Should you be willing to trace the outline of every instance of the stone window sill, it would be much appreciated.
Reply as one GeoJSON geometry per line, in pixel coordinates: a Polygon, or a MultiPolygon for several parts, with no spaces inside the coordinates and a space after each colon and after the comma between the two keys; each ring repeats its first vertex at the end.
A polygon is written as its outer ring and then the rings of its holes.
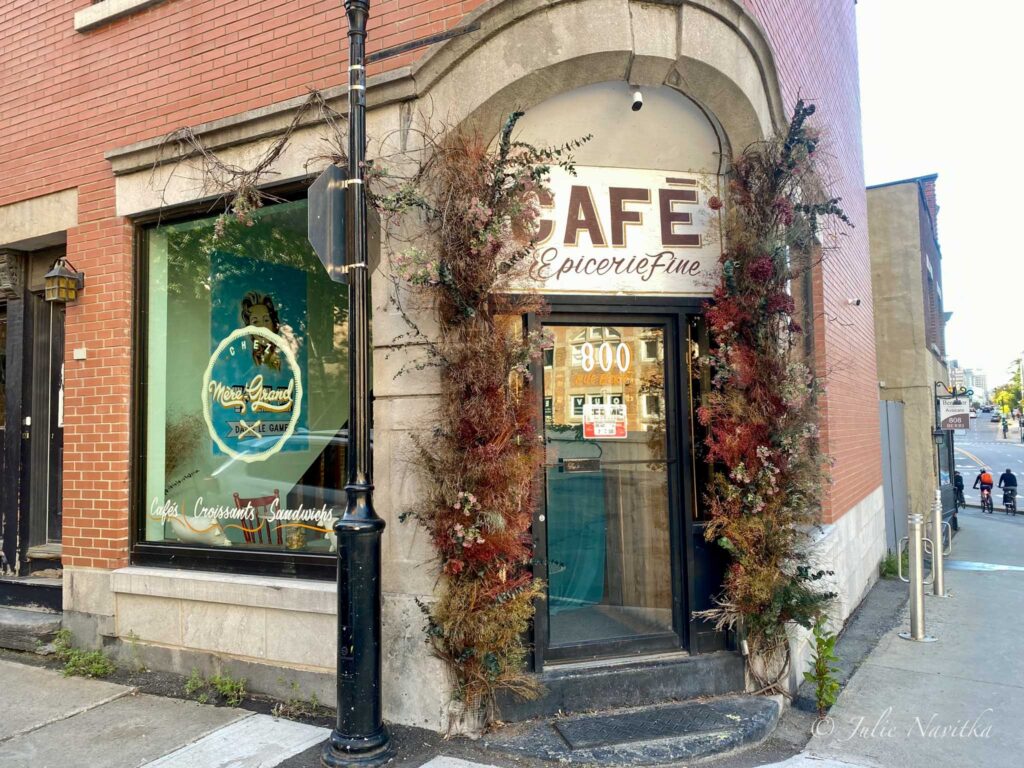
{"type": "Polygon", "coordinates": [[[77,32],[86,32],[125,16],[139,12],[164,0],[102,0],[74,13],[74,27],[77,32]]]}
{"type": "Polygon", "coordinates": [[[139,566],[131,566],[113,571],[111,575],[111,592],[118,593],[261,608],[328,614],[337,614],[335,583],[273,577],[242,575],[139,566]]]}

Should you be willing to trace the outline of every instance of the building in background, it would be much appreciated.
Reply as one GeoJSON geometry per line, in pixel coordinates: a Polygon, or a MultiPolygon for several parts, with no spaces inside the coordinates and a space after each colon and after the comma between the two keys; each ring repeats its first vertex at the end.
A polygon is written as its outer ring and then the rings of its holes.
{"type": "MultiPolygon", "coordinates": [[[[979,369],[964,368],[960,367],[958,359],[947,359],[947,366],[949,374],[949,382],[951,386],[963,387],[973,391],[973,401],[984,403],[988,402],[987,377],[985,373],[979,369]]],[[[946,314],[947,320],[950,315],[946,314]]]]}
{"type": "MultiPolygon", "coordinates": [[[[163,138],[184,127],[227,162],[245,166],[286,128],[311,87],[340,112],[346,111],[346,21],[340,0],[102,0],[47,0],[13,5],[0,21],[0,119],[7,128],[0,166],[0,242],[28,278],[6,294],[6,366],[12,371],[12,350],[51,349],[64,374],[59,388],[53,363],[32,394],[59,418],[63,437],[42,431],[26,377],[8,376],[3,515],[25,520],[40,489],[58,483],[63,536],[42,529],[50,564],[63,565],[63,621],[84,643],[128,648],[158,670],[228,669],[258,690],[292,697],[292,685],[333,703],[336,617],[333,521],[344,505],[347,309],[345,292],[327,278],[307,242],[306,189],[323,167],[328,126],[308,114],[274,164],[270,188],[281,202],[263,207],[219,249],[214,191],[194,165],[179,165],[163,138]],[[56,247],[85,275],[84,292],[66,307],[63,327],[25,324],[42,297],[32,275],[52,264],[56,247]],[[271,409],[258,422],[227,413],[222,395],[258,373],[298,416],[297,423],[271,409]],[[318,511],[303,527],[269,520],[274,509],[318,511]],[[272,348],[242,329],[254,323],[296,343],[272,348]],[[50,469],[23,472],[29,440],[50,469]]],[[[426,114],[495,134],[509,112],[524,107],[523,137],[551,145],[592,134],[576,161],[597,190],[611,181],[633,193],[671,187],[699,172],[723,182],[723,158],[785,126],[800,94],[814,96],[843,206],[855,225],[804,285],[815,368],[828,378],[820,409],[823,449],[835,459],[819,544],[821,558],[838,574],[836,620],[844,620],[874,581],[884,546],[876,380],[875,329],[871,314],[871,281],[861,143],[854,0],[547,0],[381,3],[371,7],[367,96],[371,158],[385,138],[408,146],[426,114]],[[643,110],[630,110],[634,89],[644,91],[643,110]]],[[[571,678],[581,708],[612,707],[653,686],[664,699],[717,693],[743,687],[743,660],[730,640],[695,616],[720,588],[721,550],[703,540],[705,470],[691,416],[702,391],[685,373],[706,339],[702,290],[640,289],[606,281],[550,294],[556,344],[538,386],[537,420],[547,424],[551,480],[534,529],[553,555],[543,565],[551,593],[531,631],[531,667],[554,691],[522,712],[536,714],[568,707],[548,673],[561,664],[600,659],[571,678]],[[628,436],[573,440],[588,408],[628,436]]],[[[428,424],[438,385],[430,370],[398,372],[403,354],[393,341],[407,329],[387,302],[387,262],[373,282],[375,506],[388,525],[384,538],[384,715],[391,721],[445,730],[450,688],[446,671],[425,644],[421,601],[431,601],[439,582],[426,534],[398,518],[421,491],[408,457],[415,432],[428,424]]],[[[664,233],[628,226],[630,251],[662,250],[664,233]]],[[[11,543],[18,570],[32,570],[32,530],[11,543]]],[[[942,355],[941,314],[931,318],[930,355],[942,355]]],[[[667,207],[699,203],[692,188],[667,207]]],[[[802,645],[791,670],[796,681],[804,667],[802,645]]]]}
{"type": "Polygon", "coordinates": [[[985,404],[989,401],[989,394],[987,382],[987,375],[979,369],[964,368],[963,370],[964,378],[964,386],[974,391],[974,399],[985,404]]]}
{"type": "Polygon", "coordinates": [[[945,323],[949,316],[943,308],[941,257],[936,222],[938,208],[935,195],[936,174],[868,187],[867,194],[877,367],[881,399],[903,403],[903,444],[907,477],[894,479],[904,483],[910,513],[925,513],[931,508],[936,488],[942,488],[944,501],[952,510],[952,434],[944,433],[941,443],[936,444],[936,382],[951,383],[945,357],[945,323]]]}
{"type": "Polygon", "coordinates": [[[962,387],[965,385],[966,377],[964,368],[959,367],[957,359],[947,359],[947,366],[949,377],[949,382],[951,386],[962,387]]]}

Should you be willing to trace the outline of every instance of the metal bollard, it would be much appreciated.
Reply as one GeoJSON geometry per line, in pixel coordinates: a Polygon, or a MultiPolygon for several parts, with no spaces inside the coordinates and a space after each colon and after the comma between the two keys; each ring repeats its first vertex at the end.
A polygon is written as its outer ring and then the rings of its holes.
{"type": "Polygon", "coordinates": [[[901,540],[898,555],[898,574],[902,581],[910,583],[910,632],[900,632],[900,638],[922,642],[934,642],[935,638],[925,634],[925,618],[923,564],[923,546],[925,541],[930,541],[923,536],[924,522],[923,514],[908,514],[908,536],[901,540]],[[909,578],[904,578],[902,572],[902,544],[903,540],[908,541],[909,551],[909,578]]]}
{"type": "MultiPolygon", "coordinates": [[[[944,528],[950,525],[943,520],[943,513],[941,491],[936,490],[932,512],[931,531],[932,541],[931,546],[927,548],[932,558],[932,575],[933,595],[941,597],[949,596],[944,587],[944,555],[949,553],[945,551],[944,538],[944,528]]],[[[952,531],[950,527],[950,550],[952,545],[952,531]]]]}

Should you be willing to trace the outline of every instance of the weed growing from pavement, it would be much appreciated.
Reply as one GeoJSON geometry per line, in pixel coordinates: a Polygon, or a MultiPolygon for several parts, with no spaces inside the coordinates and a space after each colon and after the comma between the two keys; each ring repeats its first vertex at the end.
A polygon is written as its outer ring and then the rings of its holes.
{"type": "Polygon", "coordinates": [[[229,675],[215,675],[209,678],[205,678],[194,668],[185,682],[184,689],[185,695],[203,704],[209,703],[216,696],[217,702],[229,706],[239,706],[246,694],[246,678],[234,678],[229,675]]]}
{"type": "Polygon", "coordinates": [[[280,701],[274,704],[271,710],[272,715],[279,718],[294,719],[318,718],[325,715],[326,711],[320,703],[316,694],[312,694],[308,700],[301,697],[302,691],[297,682],[292,681],[289,685],[292,695],[287,701],[280,701]]]}
{"type": "MultiPolygon", "coordinates": [[[[894,579],[898,577],[898,562],[896,553],[890,550],[883,559],[879,562],[879,574],[881,578],[890,579],[894,579]]],[[[909,553],[905,550],[902,554],[903,568],[905,572],[909,572],[909,553]]]]}
{"type": "Polygon", "coordinates": [[[105,678],[116,672],[116,666],[113,661],[100,650],[88,651],[74,647],[74,637],[69,629],[61,629],[56,634],[53,645],[56,657],[63,663],[63,675],[68,676],[80,676],[94,678],[105,678]]]}
{"type": "Polygon", "coordinates": [[[804,672],[805,680],[815,685],[815,697],[819,718],[824,717],[837,699],[840,689],[840,685],[835,675],[839,668],[834,665],[839,660],[835,653],[835,646],[838,638],[836,634],[828,629],[826,616],[821,616],[812,629],[815,642],[815,655],[809,671],[804,672]]]}
{"type": "Polygon", "coordinates": [[[131,658],[131,662],[132,670],[136,672],[147,672],[147,668],[140,658],[138,646],[139,637],[135,632],[130,630],[126,635],[126,639],[129,645],[129,650],[131,658]]]}
{"type": "Polygon", "coordinates": [[[208,702],[209,698],[208,694],[203,690],[206,686],[206,681],[196,669],[192,669],[190,676],[185,680],[184,691],[186,696],[193,697],[200,703],[204,704],[208,702]]]}

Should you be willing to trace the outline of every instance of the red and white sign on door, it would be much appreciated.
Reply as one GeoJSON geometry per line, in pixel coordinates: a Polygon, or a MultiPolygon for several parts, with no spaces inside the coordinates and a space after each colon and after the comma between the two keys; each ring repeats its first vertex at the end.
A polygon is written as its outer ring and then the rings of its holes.
{"type": "Polygon", "coordinates": [[[583,420],[583,433],[584,439],[623,439],[627,438],[626,421],[625,403],[606,404],[600,403],[590,403],[585,406],[583,420]]]}

